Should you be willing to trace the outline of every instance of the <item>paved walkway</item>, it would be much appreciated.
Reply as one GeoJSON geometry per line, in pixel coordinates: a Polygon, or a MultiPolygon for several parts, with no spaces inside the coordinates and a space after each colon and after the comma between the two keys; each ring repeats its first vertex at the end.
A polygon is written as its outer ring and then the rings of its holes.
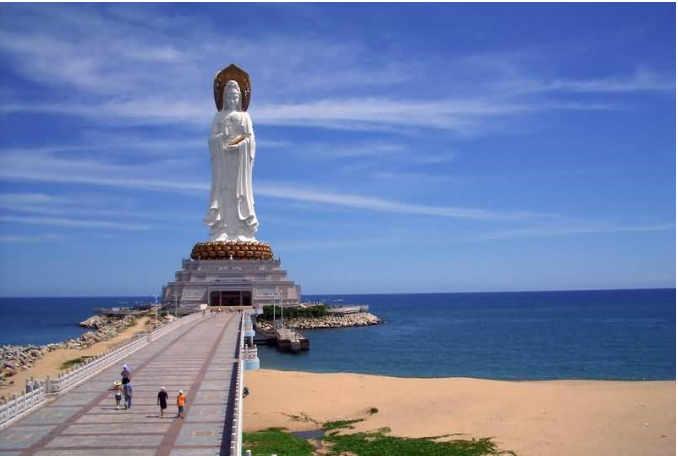
{"type": "Polygon", "coordinates": [[[240,313],[228,313],[200,318],[176,329],[24,418],[0,433],[0,456],[206,456],[229,455],[232,414],[229,398],[236,360],[235,355],[239,338],[240,313]],[[132,384],[134,388],[132,407],[128,410],[116,410],[112,387],[113,381],[120,380],[121,366],[124,362],[133,367],[132,384]],[[168,408],[163,419],[159,418],[159,408],[155,403],[160,386],[165,386],[169,395],[168,408]],[[182,388],[187,399],[186,419],[176,419],[176,396],[182,388]]]}

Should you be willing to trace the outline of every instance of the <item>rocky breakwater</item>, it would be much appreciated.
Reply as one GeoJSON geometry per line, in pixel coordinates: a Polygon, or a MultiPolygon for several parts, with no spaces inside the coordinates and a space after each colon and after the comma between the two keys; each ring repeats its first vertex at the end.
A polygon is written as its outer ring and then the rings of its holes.
{"type": "MultiPolygon", "coordinates": [[[[289,319],[285,318],[286,325],[290,327],[302,330],[314,329],[337,328],[360,326],[367,326],[380,324],[382,322],[380,318],[368,312],[362,312],[358,313],[345,315],[328,315],[316,317],[297,317],[289,319]]],[[[257,328],[266,331],[272,331],[273,327],[272,322],[265,320],[257,320],[257,328]]]]}
{"type": "MultiPolygon", "coordinates": [[[[93,329],[76,338],[61,342],[38,346],[34,345],[19,346],[7,345],[0,347],[0,388],[12,383],[11,377],[15,375],[20,371],[27,371],[40,359],[50,352],[61,349],[75,349],[80,350],[88,348],[98,342],[114,338],[125,329],[135,325],[135,318],[130,316],[118,317],[94,316],[80,323],[81,327],[93,329]]],[[[162,325],[163,321],[157,325],[162,325]]]]}
{"type": "Polygon", "coordinates": [[[80,336],[79,338],[68,341],[69,345],[65,348],[74,348],[79,349],[86,348],[98,342],[111,339],[115,337],[125,329],[136,325],[136,318],[128,315],[123,317],[93,316],[80,323],[81,327],[92,329],[95,331],[89,331],[80,336]]]}
{"type": "Polygon", "coordinates": [[[20,371],[25,371],[32,367],[35,362],[41,358],[47,353],[53,350],[48,346],[36,346],[34,345],[20,346],[5,345],[0,348],[0,365],[2,368],[0,371],[0,387],[13,382],[9,379],[20,371]]]}

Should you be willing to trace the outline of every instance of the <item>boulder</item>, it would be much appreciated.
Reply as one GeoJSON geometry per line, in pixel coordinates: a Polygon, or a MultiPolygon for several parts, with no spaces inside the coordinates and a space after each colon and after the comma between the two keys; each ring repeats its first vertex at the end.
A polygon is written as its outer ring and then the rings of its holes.
{"type": "Polygon", "coordinates": [[[5,367],[3,371],[4,377],[10,377],[16,374],[16,369],[12,368],[5,367]]]}
{"type": "Polygon", "coordinates": [[[96,316],[96,315],[91,317],[80,323],[80,326],[83,327],[93,329],[97,329],[103,326],[106,322],[106,317],[102,316],[96,316]]]}

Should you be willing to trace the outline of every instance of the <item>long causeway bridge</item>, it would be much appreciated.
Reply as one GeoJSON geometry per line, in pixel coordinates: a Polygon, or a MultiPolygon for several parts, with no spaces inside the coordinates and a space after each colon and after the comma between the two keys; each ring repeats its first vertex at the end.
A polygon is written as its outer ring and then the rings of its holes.
{"type": "Polygon", "coordinates": [[[0,456],[240,456],[242,440],[242,383],[243,361],[248,356],[243,347],[244,336],[248,331],[248,316],[243,317],[241,312],[209,315],[194,314],[176,323],[174,328],[141,340],[143,345],[130,354],[109,359],[106,366],[57,394],[45,390],[46,386],[30,394],[42,394],[43,401],[5,423],[0,433],[0,456]],[[120,379],[121,366],[124,362],[132,367],[133,400],[131,409],[116,410],[112,384],[120,379]],[[185,419],[176,418],[175,400],[180,388],[185,393],[187,403],[185,419]],[[169,394],[168,408],[160,419],[157,395],[163,385],[169,394]]]}

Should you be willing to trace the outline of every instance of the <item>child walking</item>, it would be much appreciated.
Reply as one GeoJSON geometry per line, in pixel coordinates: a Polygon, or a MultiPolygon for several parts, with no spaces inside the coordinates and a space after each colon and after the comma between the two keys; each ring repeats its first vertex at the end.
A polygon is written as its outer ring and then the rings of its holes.
{"type": "Polygon", "coordinates": [[[182,390],[179,390],[179,394],[177,398],[176,404],[178,408],[178,412],[177,417],[184,418],[184,409],[186,402],[186,400],[182,390]]]}

